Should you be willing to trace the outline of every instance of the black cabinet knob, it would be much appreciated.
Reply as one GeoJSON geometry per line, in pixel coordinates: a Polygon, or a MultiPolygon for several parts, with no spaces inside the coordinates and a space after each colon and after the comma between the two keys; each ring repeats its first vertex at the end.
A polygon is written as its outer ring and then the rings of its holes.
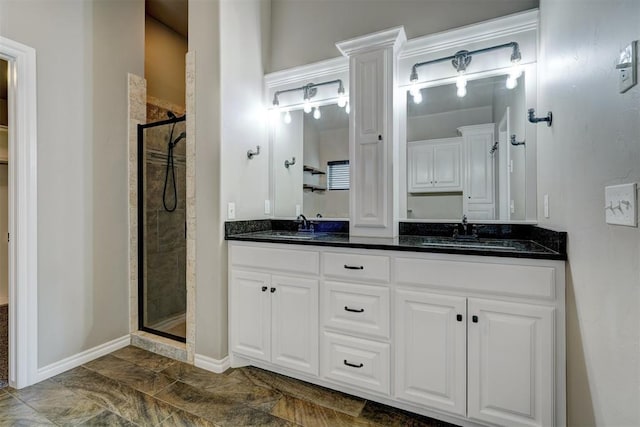
{"type": "Polygon", "coordinates": [[[472,322],[474,323],[478,323],[478,316],[474,315],[473,317],[472,315],[472,322]]]}
{"type": "Polygon", "coordinates": [[[277,290],[276,289],[275,287],[271,287],[270,292],[273,293],[277,290]]]}
{"type": "Polygon", "coordinates": [[[457,314],[456,317],[457,321],[461,322],[463,319],[463,318],[462,314],[457,314]]]}

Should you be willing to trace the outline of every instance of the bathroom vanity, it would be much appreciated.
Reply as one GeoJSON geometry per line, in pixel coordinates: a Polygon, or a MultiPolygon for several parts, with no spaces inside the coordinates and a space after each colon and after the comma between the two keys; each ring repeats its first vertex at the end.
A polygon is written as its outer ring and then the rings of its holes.
{"type": "MultiPolygon", "coordinates": [[[[294,231],[266,229],[247,233],[229,234],[229,338],[231,366],[253,365],[358,396],[458,424],[548,426],[565,425],[565,255],[561,248],[550,249],[535,241],[523,239],[479,239],[454,243],[442,236],[402,235],[397,239],[369,241],[338,233],[302,233],[294,231]]],[[[417,232],[416,224],[401,224],[401,230],[417,232]]]]}

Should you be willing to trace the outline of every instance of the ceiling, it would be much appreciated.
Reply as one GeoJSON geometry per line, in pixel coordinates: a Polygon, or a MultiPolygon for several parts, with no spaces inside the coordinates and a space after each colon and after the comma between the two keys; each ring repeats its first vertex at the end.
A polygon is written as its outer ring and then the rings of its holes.
{"type": "Polygon", "coordinates": [[[188,39],[188,0],[145,0],[146,14],[152,17],[178,33],[188,39]]]}

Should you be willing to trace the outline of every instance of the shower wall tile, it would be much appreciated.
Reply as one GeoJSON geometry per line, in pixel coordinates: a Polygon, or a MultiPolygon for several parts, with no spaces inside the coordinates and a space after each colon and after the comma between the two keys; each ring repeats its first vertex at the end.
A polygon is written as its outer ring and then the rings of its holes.
{"type": "Polygon", "coordinates": [[[185,233],[185,209],[176,209],[175,211],[169,212],[162,210],[157,210],[157,229],[158,249],[161,251],[170,250],[178,248],[186,248],[185,233]]]}

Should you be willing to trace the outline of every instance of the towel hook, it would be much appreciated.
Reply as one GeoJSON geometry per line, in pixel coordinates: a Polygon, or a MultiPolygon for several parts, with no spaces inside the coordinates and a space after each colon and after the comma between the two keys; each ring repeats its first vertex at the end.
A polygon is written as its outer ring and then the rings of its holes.
{"type": "Polygon", "coordinates": [[[247,151],[247,155],[248,159],[253,159],[253,157],[259,155],[260,153],[260,147],[258,144],[256,147],[256,151],[249,150],[247,151]]]}
{"type": "Polygon", "coordinates": [[[291,161],[290,162],[287,158],[284,163],[285,168],[287,168],[287,169],[291,166],[295,165],[296,161],[296,158],[294,157],[293,156],[291,161]]]}
{"type": "Polygon", "coordinates": [[[535,109],[532,108],[528,110],[528,118],[529,122],[534,123],[543,122],[547,122],[547,126],[551,128],[552,122],[552,112],[550,111],[548,112],[546,117],[535,117],[535,109]]]}
{"type": "Polygon", "coordinates": [[[512,134],[510,138],[510,141],[511,145],[516,146],[525,145],[525,141],[517,141],[516,139],[516,135],[514,134],[512,134]]]}

